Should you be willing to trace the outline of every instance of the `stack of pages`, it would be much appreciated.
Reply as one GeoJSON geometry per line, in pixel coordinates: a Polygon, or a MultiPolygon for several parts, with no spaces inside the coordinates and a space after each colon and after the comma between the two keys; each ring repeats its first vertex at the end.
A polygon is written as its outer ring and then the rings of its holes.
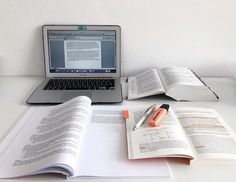
{"type": "Polygon", "coordinates": [[[82,96],[73,99],[61,105],[45,107],[32,107],[18,120],[16,124],[7,136],[1,143],[0,148],[0,178],[8,178],[24,176],[43,173],[58,173],[66,175],[68,177],[138,177],[142,176],[169,177],[171,176],[170,170],[165,159],[133,161],[128,160],[125,129],[125,123],[121,109],[111,111],[111,107],[105,109],[103,108],[92,109],[91,105],[91,101],[88,97],[82,96]]]}

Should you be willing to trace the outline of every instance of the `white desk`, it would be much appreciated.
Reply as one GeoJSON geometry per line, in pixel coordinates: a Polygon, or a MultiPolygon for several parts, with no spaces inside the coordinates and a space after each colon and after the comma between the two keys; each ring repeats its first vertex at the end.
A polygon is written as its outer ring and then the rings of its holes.
{"type": "MultiPolygon", "coordinates": [[[[199,107],[205,107],[214,108],[221,115],[234,131],[236,131],[236,78],[208,78],[203,80],[220,96],[220,102],[177,102],[170,99],[157,96],[150,97],[133,101],[125,101],[122,103],[116,105],[135,106],[148,106],[154,102],[158,104],[167,103],[171,104],[172,107],[188,106],[199,107]]],[[[43,77],[0,77],[0,136],[1,138],[4,134],[14,122],[17,116],[28,106],[25,102],[34,89],[41,81],[43,77]]],[[[167,159],[173,172],[173,179],[157,179],[153,178],[145,179],[114,179],[113,181],[162,181],[181,182],[194,181],[199,182],[208,181],[219,181],[236,182],[236,166],[193,166],[188,165],[182,160],[167,159]]],[[[51,175],[41,175],[19,179],[1,180],[0,181],[65,181],[62,177],[51,175]]],[[[105,180],[97,179],[96,178],[89,181],[111,181],[110,179],[105,180]]]]}

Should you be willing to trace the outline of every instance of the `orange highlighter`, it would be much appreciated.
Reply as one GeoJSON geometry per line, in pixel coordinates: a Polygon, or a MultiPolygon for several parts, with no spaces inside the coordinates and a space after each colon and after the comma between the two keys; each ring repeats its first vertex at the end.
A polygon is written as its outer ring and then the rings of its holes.
{"type": "Polygon", "coordinates": [[[166,115],[169,109],[169,105],[168,104],[164,104],[162,105],[158,108],[156,110],[156,107],[150,117],[150,119],[148,123],[150,126],[154,127],[158,126],[160,122],[166,115]]]}

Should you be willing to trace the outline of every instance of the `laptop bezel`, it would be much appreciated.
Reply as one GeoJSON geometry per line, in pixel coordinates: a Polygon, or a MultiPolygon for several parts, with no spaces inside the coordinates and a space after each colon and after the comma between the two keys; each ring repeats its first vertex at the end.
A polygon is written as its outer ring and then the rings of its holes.
{"type": "Polygon", "coordinates": [[[121,29],[119,25],[45,25],[42,27],[43,39],[44,51],[45,71],[45,76],[48,77],[111,77],[115,78],[121,76],[121,29]],[[93,30],[116,31],[116,61],[116,73],[50,73],[50,66],[49,53],[48,34],[48,30],[93,30]]]}

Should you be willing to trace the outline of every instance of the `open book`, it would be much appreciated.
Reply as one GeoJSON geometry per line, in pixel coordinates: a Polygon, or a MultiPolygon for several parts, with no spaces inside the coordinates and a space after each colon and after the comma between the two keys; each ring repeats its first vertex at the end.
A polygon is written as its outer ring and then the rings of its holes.
{"type": "Polygon", "coordinates": [[[106,108],[97,106],[91,107],[91,101],[88,97],[82,96],[73,99],[60,105],[39,107],[30,107],[17,121],[15,125],[8,134],[1,142],[0,147],[0,178],[8,178],[24,176],[43,173],[56,173],[63,174],[69,177],[138,177],[143,176],[170,177],[171,173],[167,163],[165,159],[149,161],[135,162],[128,161],[126,140],[125,121],[122,113],[122,109],[112,110],[110,106],[106,108]]]}
{"type": "Polygon", "coordinates": [[[145,122],[140,129],[133,131],[134,126],[144,113],[144,110],[136,109],[126,111],[126,120],[127,138],[129,159],[172,157],[177,157],[190,159],[190,163],[209,164],[213,163],[222,164],[236,164],[236,137],[234,132],[228,127],[224,121],[213,109],[193,108],[180,108],[173,110],[170,108],[167,115],[164,120],[161,121],[160,126],[156,127],[151,127],[145,122]]]}
{"type": "Polygon", "coordinates": [[[130,77],[127,79],[128,85],[128,95],[126,99],[131,100],[148,96],[152,95],[161,94],[165,93],[168,96],[178,101],[182,100],[189,101],[214,101],[218,100],[218,96],[197,76],[194,72],[186,68],[178,67],[167,67],[159,70],[153,69],[144,72],[135,76],[130,77]]]}

